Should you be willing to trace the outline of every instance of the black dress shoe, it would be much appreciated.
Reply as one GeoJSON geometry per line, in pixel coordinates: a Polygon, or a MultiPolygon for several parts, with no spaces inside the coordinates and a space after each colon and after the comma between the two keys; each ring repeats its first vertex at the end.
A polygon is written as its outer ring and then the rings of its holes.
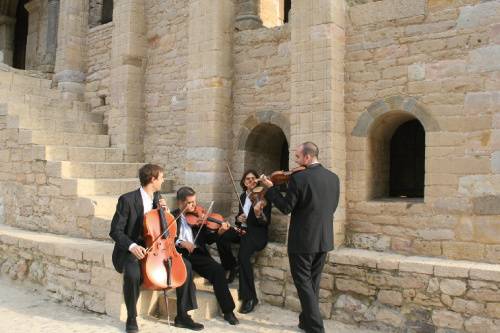
{"type": "Polygon", "coordinates": [[[243,301],[239,311],[239,313],[245,314],[249,313],[253,311],[255,306],[258,304],[258,300],[256,299],[249,299],[251,300],[243,301]]]}
{"type": "Polygon", "coordinates": [[[224,318],[229,324],[233,325],[237,325],[239,324],[239,320],[236,317],[233,312],[227,312],[229,313],[224,313],[224,318]]]}
{"type": "Polygon", "coordinates": [[[204,325],[199,323],[194,322],[190,316],[182,317],[176,316],[174,320],[174,325],[175,327],[184,328],[196,331],[201,331],[204,327],[204,325]]]}
{"type": "Polygon", "coordinates": [[[138,333],[138,327],[137,322],[135,317],[128,317],[126,323],[126,327],[125,329],[126,333],[138,333]]]}

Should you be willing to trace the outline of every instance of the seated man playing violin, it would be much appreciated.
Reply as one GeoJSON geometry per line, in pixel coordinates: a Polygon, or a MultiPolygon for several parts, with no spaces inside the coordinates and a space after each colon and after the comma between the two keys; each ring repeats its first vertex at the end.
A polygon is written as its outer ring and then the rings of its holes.
{"type": "Polygon", "coordinates": [[[236,217],[236,223],[246,227],[246,232],[243,236],[232,230],[225,233],[221,236],[217,242],[217,246],[223,267],[230,272],[227,282],[232,282],[237,268],[239,273],[239,298],[243,301],[239,312],[245,314],[253,311],[258,302],[254,279],[253,268],[251,262],[251,258],[257,251],[261,251],[267,245],[268,239],[268,226],[271,220],[271,204],[265,202],[265,199],[259,197],[252,191],[256,188],[257,182],[257,172],[253,170],[246,170],[243,175],[240,184],[244,191],[239,198],[239,211],[236,217]],[[239,267],[231,251],[231,243],[240,243],[238,254],[239,267]]]}
{"type": "MultiPolygon", "coordinates": [[[[235,304],[228,287],[223,267],[213,259],[210,255],[206,245],[214,242],[231,227],[226,222],[220,223],[218,230],[210,230],[207,226],[203,216],[198,216],[197,212],[196,193],[191,187],[181,187],[177,192],[178,209],[174,210],[172,213],[177,220],[177,231],[176,248],[183,256],[187,271],[193,270],[201,276],[210,281],[213,286],[216,298],[223,313],[226,321],[232,325],[237,325],[239,322],[233,312],[235,304]],[[197,215],[193,220],[189,215],[197,215]]],[[[187,311],[197,308],[196,298],[195,293],[196,289],[191,277],[188,279],[181,295],[177,294],[178,300],[178,314],[173,325],[177,327],[191,328],[192,319],[187,316],[187,311]]]]}

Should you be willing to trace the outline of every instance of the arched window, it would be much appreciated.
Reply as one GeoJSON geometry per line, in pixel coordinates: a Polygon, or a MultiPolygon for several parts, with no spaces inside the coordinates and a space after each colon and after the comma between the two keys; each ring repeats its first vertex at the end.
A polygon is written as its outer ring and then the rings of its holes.
{"type": "Polygon", "coordinates": [[[101,20],[101,24],[105,24],[111,22],[113,17],[113,0],[104,0],[103,3],[102,7],[101,20]]]}
{"type": "Polygon", "coordinates": [[[90,0],[89,11],[89,27],[92,28],[102,24],[105,24],[111,22],[113,17],[113,0],[90,0]]]}
{"type": "Polygon", "coordinates": [[[425,158],[425,133],[424,129],[418,120],[412,120],[406,122],[399,126],[392,137],[390,144],[390,174],[389,193],[390,197],[407,197],[411,198],[424,196],[424,180],[425,158]]]}
{"type": "Polygon", "coordinates": [[[291,8],[291,0],[258,0],[260,1],[259,5],[260,17],[264,26],[269,28],[272,27],[279,26],[289,21],[289,12],[291,8]]]}
{"type": "Polygon", "coordinates": [[[424,198],[425,162],[425,131],[420,121],[407,113],[391,112],[377,119],[370,131],[369,168],[368,180],[371,185],[369,195],[371,199],[392,198],[424,198]]]}
{"type": "Polygon", "coordinates": [[[291,0],[284,0],[284,4],[283,5],[284,9],[283,18],[283,22],[285,23],[289,22],[289,14],[291,7],[291,0]]]}

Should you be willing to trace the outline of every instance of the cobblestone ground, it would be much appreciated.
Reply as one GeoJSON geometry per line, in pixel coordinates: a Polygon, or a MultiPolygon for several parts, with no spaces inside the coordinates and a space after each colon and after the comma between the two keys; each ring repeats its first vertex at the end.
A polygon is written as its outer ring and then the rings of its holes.
{"type": "MultiPolygon", "coordinates": [[[[5,279],[0,279],[0,333],[50,333],[54,332],[61,333],[115,333],[124,332],[124,323],[108,316],[82,311],[57,303],[34,289],[28,289],[17,285],[5,279]]],[[[238,315],[241,324],[236,327],[228,325],[221,319],[214,319],[203,322],[205,328],[204,332],[240,332],[274,332],[278,333],[303,332],[296,327],[297,319],[297,313],[269,306],[259,305],[254,313],[250,315],[238,315]]],[[[177,332],[190,332],[190,331],[169,326],[164,321],[139,319],[140,333],[177,332]]],[[[325,321],[327,333],[375,333],[374,331],[362,330],[331,321],[325,321]]]]}

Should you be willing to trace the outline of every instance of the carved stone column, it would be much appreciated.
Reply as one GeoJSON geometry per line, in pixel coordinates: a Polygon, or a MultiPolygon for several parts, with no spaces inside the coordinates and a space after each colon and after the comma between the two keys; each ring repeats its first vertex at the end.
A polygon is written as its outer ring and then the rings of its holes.
{"type": "Polygon", "coordinates": [[[88,1],[84,0],[60,0],[60,6],[57,30],[57,49],[55,63],[55,79],[58,83],[58,87],[63,91],[63,96],[71,99],[76,98],[82,98],[85,90],[84,82],[85,78],[86,39],[88,19],[88,1]]]}
{"type": "Polygon", "coordinates": [[[259,15],[260,0],[238,0],[236,15],[235,26],[238,30],[246,30],[257,29],[262,27],[262,21],[259,15]]]}
{"type": "Polygon", "coordinates": [[[47,25],[46,48],[46,53],[44,59],[44,66],[46,72],[52,72],[54,71],[57,48],[58,25],[59,15],[59,8],[60,0],[48,0],[47,4],[48,20],[47,25]]]}
{"type": "Polygon", "coordinates": [[[3,15],[0,15],[0,62],[4,63],[8,65],[12,66],[13,62],[14,43],[15,23],[16,22],[15,18],[3,15]]]}

